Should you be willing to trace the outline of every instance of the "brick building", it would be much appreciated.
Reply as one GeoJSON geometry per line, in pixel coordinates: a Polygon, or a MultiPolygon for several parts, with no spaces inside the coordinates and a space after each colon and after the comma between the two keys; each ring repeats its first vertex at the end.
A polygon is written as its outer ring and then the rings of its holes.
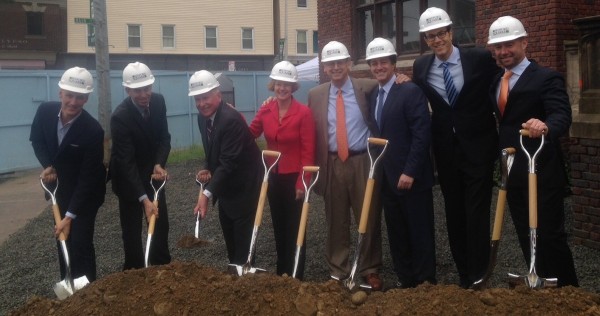
{"type": "Polygon", "coordinates": [[[357,77],[371,76],[364,58],[365,46],[375,37],[385,37],[395,43],[398,54],[398,68],[411,75],[414,59],[429,50],[418,33],[418,17],[427,7],[434,6],[445,9],[451,16],[456,39],[461,46],[482,46],[486,45],[489,25],[500,16],[511,15],[522,21],[529,35],[528,56],[542,65],[555,69],[565,76],[573,110],[573,124],[569,138],[565,140],[565,150],[570,161],[569,166],[572,187],[573,241],[600,250],[600,91],[600,80],[594,79],[600,77],[600,18],[577,19],[600,15],[600,1],[588,0],[550,0],[546,1],[508,0],[504,1],[482,0],[330,0],[318,2],[319,47],[332,40],[337,40],[347,45],[354,63],[353,75],[357,77]]]}

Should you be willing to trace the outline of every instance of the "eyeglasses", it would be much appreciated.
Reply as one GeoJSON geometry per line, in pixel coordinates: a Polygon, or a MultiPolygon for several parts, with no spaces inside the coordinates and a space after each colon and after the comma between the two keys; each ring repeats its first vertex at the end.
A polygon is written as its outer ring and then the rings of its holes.
{"type": "Polygon", "coordinates": [[[445,37],[448,33],[448,31],[444,30],[445,31],[441,31],[435,34],[428,34],[424,35],[424,39],[427,41],[434,41],[436,37],[440,39],[446,38],[445,37]]]}

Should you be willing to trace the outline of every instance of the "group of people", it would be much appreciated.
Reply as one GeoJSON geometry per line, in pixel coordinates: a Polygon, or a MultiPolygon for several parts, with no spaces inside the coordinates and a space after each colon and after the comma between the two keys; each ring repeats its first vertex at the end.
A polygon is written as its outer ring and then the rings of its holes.
{"type": "MultiPolygon", "coordinates": [[[[558,286],[579,285],[564,226],[563,189],[567,182],[559,139],[567,133],[572,117],[563,78],[557,73],[526,58],[527,34],[521,22],[510,16],[501,17],[490,26],[488,43],[495,56],[483,48],[459,48],[453,44],[452,20],[444,10],[433,7],[426,10],[419,19],[419,30],[433,53],[415,59],[412,80],[396,72],[396,50],[390,41],[378,37],[368,44],[365,56],[374,80],[350,77],[352,60],[345,45],[334,40],[322,47],[321,64],[330,81],[309,90],[307,106],[292,97],[299,85],[295,65],[283,60],[272,68],[268,88],[275,95],[263,104],[251,123],[222,98],[217,78],[205,69],[191,75],[188,87],[198,110],[198,123],[205,154],[205,164],[196,176],[205,186],[193,211],[207,217],[208,204],[218,202],[218,213],[230,264],[243,265],[247,259],[260,187],[264,176],[260,150],[255,139],[264,134],[267,149],[281,152],[281,159],[270,174],[268,196],[276,243],[277,275],[294,273],[294,255],[304,193],[302,166],[319,166],[321,175],[314,191],[324,197],[326,221],[325,255],[331,278],[343,281],[351,272],[351,222],[359,222],[371,163],[367,151],[367,137],[387,138],[389,146],[376,173],[376,180],[357,270],[363,284],[377,291],[384,287],[378,271],[382,268],[381,213],[383,209],[398,288],[412,288],[424,282],[437,283],[433,201],[434,169],[430,154],[432,150],[445,208],[448,241],[462,287],[468,288],[485,274],[490,250],[490,211],[495,163],[501,148],[519,147],[519,129],[529,130],[526,148],[536,148],[543,134],[546,142],[535,166],[539,176],[538,274],[543,277],[558,277],[558,286]]],[[[93,237],[95,216],[104,199],[106,178],[112,179],[112,188],[118,199],[125,257],[123,269],[141,268],[145,265],[141,238],[143,217],[158,216],[149,258],[150,264],[165,264],[171,261],[168,244],[169,223],[165,191],[161,192],[157,207],[152,203],[153,189],[149,179],[167,180],[166,162],[171,148],[164,97],[152,91],[154,78],[148,66],[138,62],[129,64],[123,71],[123,85],[128,96],[115,110],[111,118],[112,150],[108,177],[103,162],[103,131],[99,124],[82,108],[93,89],[92,75],[79,66],[66,70],[59,83],[59,102],[45,102],[39,108],[33,121],[30,139],[43,169],[41,177],[45,183],[61,179],[57,197],[63,218],[54,233],[69,235],[67,243],[72,253],[73,276],[95,280],[96,273],[93,237]]],[[[507,186],[509,207],[526,263],[530,260],[526,155],[518,149],[507,186]]],[[[303,279],[305,249],[300,254],[296,276],[303,279]]],[[[66,274],[61,260],[61,276],[66,274]]]]}

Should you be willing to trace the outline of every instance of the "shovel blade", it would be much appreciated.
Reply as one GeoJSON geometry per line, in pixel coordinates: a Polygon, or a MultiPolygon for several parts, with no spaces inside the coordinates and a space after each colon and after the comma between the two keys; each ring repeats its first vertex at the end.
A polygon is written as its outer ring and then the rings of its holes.
{"type": "Polygon", "coordinates": [[[252,266],[229,264],[229,267],[234,267],[235,271],[238,276],[242,276],[248,274],[262,273],[267,272],[265,269],[253,267],[252,266]]]}
{"type": "Polygon", "coordinates": [[[67,281],[68,280],[63,280],[59,282],[54,285],[53,289],[59,300],[63,300],[72,295],[74,292],[79,290],[89,284],[89,281],[86,276],[82,276],[78,278],[73,280],[74,286],[73,290],[67,281]]]}

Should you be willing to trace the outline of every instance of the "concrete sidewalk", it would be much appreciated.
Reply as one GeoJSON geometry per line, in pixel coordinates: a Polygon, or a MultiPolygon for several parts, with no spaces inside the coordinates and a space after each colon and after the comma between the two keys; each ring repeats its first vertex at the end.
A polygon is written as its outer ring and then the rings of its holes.
{"type": "Polygon", "coordinates": [[[43,212],[50,202],[45,200],[43,192],[39,182],[39,176],[42,170],[37,168],[28,170],[20,171],[0,176],[0,224],[0,244],[2,244],[8,239],[10,235],[22,228],[29,220],[36,217],[43,212]]]}

